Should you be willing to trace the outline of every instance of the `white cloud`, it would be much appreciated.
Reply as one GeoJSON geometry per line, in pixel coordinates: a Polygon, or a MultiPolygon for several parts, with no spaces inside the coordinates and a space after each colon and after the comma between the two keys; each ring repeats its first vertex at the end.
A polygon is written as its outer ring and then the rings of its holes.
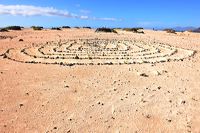
{"type": "Polygon", "coordinates": [[[122,19],[110,18],[93,18],[93,20],[100,20],[113,21],[122,21],[122,19]]]}
{"type": "Polygon", "coordinates": [[[81,8],[80,13],[86,14],[89,14],[91,11],[83,9],[82,10],[81,8]]]}
{"type": "Polygon", "coordinates": [[[31,16],[58,16],[70,18],[74,18],[88,20],[96,20],[113,21],[118,21],[118,19],[114,18],[99,18],[95,17],[83,16],[71,13],[67,11],[61,10],[56,9],[51,7],[41,7],[29,5],[1,5],[0,3],[0,15],[3,14],[10,15],[14,15],[31,16]]]}

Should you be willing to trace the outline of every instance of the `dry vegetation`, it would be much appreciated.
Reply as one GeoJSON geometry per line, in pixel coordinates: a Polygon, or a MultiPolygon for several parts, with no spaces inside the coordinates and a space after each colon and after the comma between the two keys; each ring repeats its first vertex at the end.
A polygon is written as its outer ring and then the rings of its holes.
{"type": "Polygon", "coordinates": [[[125,28],[122,30],[131,32],[135,33],[139,33],[144,34],[144,32],[140,30],[144,29],[142,28],[138,27],[140,28],[125,28]]]}
{"type": "Polygon", "coordinates": [[[70,29],[72,27],[68,26],[62,26],[63,29],[70,29]]]}
{"type": "Polygon", "coordinates": [[[105,27],[101,28],[97,28],[95,32],[99,32],[112,33],[117,33],[117,31],[113,29],[109,28],[103,28],[105,27]]]}
{"type": "Polygon", "coordinates": [[[4,28],[2,28],[1,27],[0,32],[8,32],[8,30],[4,28]]]}
{"type": "Polygon", "coordinates": [[[176,31],[173,29],[165,29],[162,31],[166,31],[168,33],[176,34],[176,31]]]}
{"type": "Polygon", "coordinates": [[[51,30],[61,30],[61,28],[59,27],[52,27],[51,30]]]}
{"type": "Polygon", "coordinates": [[[84,26],[83,28],[88,29],[92,29],[92,28],[88,26],[84,26]]]}
{"type": "Polygon", "coordinates": [[[23,28],[20,26],[7,26],[9,27],[5,27],[4,29],[9,30],[21,30],[23,28]]]}
{"type": "Polygon", "coordinates": [[[32,26],[31,28],[34,30],[43,30],[43,27],[41,26],[32,26]]]}

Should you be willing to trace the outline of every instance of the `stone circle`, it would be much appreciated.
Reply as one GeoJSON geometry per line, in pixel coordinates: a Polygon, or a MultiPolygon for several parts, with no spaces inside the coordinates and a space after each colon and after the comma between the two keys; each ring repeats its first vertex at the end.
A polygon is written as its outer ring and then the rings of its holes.
{"type": "Polygon", "coordinates": [[[64,40],[56,42],[47,42],[46,44],[30,47],[18,49],[8,49],[4,55],[5,58],[15,61],[24,63],[43,64],[54,64],[70,66],[75,65],[113,65],[132,64],[155,63],[159,63],[173,61],[183,61],[183,59],[190,57],[194,55],[194,51],[175,47],[167,44],[155,42],[151,43],[143,42],[144,41],[128,40],[106,39],[77,39],[73,40],[64,40]]]}

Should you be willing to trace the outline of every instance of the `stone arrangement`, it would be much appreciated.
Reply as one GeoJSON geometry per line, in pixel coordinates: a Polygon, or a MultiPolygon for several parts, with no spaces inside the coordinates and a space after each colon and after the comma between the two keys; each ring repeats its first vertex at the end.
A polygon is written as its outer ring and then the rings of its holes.
{"type": "Polygon", "coordinates": [[[8,49],[4,55],[4,59],[5,58],[15,61],[24,63],[41,64],[55,64],[68,66],[79,65],[115,65],[130,64],[157,63],[173,61],[183,61],[183,59],[193,56],[195,52],[193,51],[175,47],[166,44],[154,42],[147,42],[132,40],[100,39],[77,39],[75,40],[61,40],[57,42],[47,42],[46,44],[30,47],[19,49],[8,49]]]}

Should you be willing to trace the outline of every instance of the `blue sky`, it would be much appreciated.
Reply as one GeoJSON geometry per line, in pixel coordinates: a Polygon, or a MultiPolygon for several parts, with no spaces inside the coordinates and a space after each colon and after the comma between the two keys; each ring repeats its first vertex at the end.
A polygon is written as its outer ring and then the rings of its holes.
{"type": "Polygon", "coordinates": [[[152,28],[155,27],[164,27],[189,26],[200,27],[200,0],[0,0],[0,27],[11,25],[15,25],[28,26],[37,25],[47,27],[68,25],[71,26],[84,26],[99,27],[103,26],[110,27],[134,27],[139,26],[152,28]]]}

